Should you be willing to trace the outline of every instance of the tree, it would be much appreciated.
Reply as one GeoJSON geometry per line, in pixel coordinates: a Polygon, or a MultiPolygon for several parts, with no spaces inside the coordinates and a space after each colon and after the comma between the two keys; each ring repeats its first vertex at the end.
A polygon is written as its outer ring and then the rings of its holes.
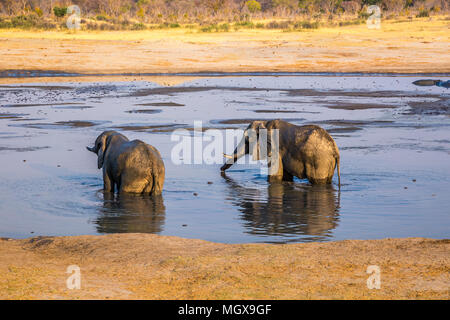
{"type": "Polygon", "coordinates": [[[250,0],[245,3],[250,13],[255,13],[261,11],[261,5],[258,1],[254,0],[250,0]]]}

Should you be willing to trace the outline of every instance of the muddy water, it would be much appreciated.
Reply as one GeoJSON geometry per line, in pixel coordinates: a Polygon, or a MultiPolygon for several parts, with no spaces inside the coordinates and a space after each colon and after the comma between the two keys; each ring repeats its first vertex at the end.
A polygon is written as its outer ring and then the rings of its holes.
{"type": "Polygon", "coordinates": [[[368,76],[325,77],[311,76],[242,76],[238,77],[204,77],[171,87],[164,87],[152,82],[83,83],[30,83],[18,85],[1,85],[0,93],[0,236],[21,238],[38,235],[63,235],[100,234],[116,232],[145,232],[230,243],[253,242],[295,242],[418,236],[447,239],[450,235],[450,90],[437,87],[417,87],[412,84],[418,77],[368,76]],[[341,191],[336,185],[313,187],[303,180],[280,184],[269,184],[261,166],[246,164],[232,166],[224,177],[219,173],[220,164],[175,165],[171,160],[171,151],[176,142],[170,140],[172,131],[179,128],[188,128],[191,135],[195,120],[203,121],[203,131],[209,128],[244,128],[251,119],[269,119],[280,118],[296,124],[318,124],[329,130],[341,150],[341,191]],[[85,149],[85,145],[92,145],[97,135],[110,128],[120,131],[132,139],[138,138],[159,148],[166,165],[166,181],[163,196],[155,199],[139,196],[103,195],[101,171],[96,169],[96,156],[85,149]]]}

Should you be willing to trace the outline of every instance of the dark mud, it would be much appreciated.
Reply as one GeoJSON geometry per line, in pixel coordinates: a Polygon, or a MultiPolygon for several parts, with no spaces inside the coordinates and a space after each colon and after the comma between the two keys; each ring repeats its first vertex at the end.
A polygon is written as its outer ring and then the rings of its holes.
{"type": "Polygon", "coordinates": [[[353,110],[377,109],[393,108],[397,108],[398,106],[391,105],[373,104],[367,104],[347,103],[332,103],[328,104],[324,105],[328,108],[332,109],[353,110]]]}
{"type": "Polygon", "coordinates": [[[28,128],[41,129],[52,129],[61,127],[76,128],[85,128],[90,127],[97,126],[103,123],[104,122],[84,121],[70,120],[72,121],[60,121],[53,123],[36,123],[24,124],[20,125],[20,126],[28,128]]]}
{"type": "Polygon", "coordinates": [[[261,109],[257,110],[253,110],[253,112],[258,113],[291,113],[308,113],[308,112],[296,110],[279,110],[275,109],[269,110],[264,110],[261,109]]]}
{"type": "Polygon", "coordinates": [[[12,104],[0,105],[0,107],[13,108],[32,107],[53,106],[57,106],[76,105],[80,103],[47,103],[29,104],[25,104],[21,103],[19,104],[12,104]]]}
{"type": "Polygon", "coordinates": [[[166,107],[183,107],[186,105],[172,102],[156,102],[154,103],[147,103],[137,104],[137,106],[149,106],[166,107]]]}
{"type": "Polygon", "coordinates": [[[27,152],[41,150],[50,148],[49,146],[39,147],[38,146],[32,147],[4,147],[0,146],[0,152],[3,151],[23,152],[27,152]]]}
{"type": "Polygon", "coordinates": [[[450,116],[450,98],[446,98],[442,97],[436,101],[418,102],[408,102],[410,109],[403,114],[416,115],[443,115],[450,116]]]}
{"type": "Polygon", "coordinates": [[[180,128],[186,125],[178,124],[174,124],[152,125],[147,125],[132,124],[128,125],[124,125],[114,126],[110,128],[117,129],[118,129],[126,131],[136,131],[141,132],[139,131],[159,132],[168,132],[172,131],[176,128],[180,128]]]}
{"type": "Polygon", "coordinates": [[[129,110],[125,112],[130,113],[153,114],[160,113],[163,111],[160,109],[138,109],[136,110],[129,110]]]}

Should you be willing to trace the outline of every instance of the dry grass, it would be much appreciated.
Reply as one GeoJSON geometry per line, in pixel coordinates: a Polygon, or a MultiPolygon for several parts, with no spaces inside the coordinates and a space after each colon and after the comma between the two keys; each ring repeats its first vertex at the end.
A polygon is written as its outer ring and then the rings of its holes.
{"type": "Polygon", "coordinates": [[[0,298],[5,299],[231,299],[448,299],[450,283],[450,240],[410,239],[397,239],[280,245],[260,244],[225,245],[203,241],[144,234],[122,234],[120,235],[45,238],[37,239],[0,241],[0,298]],[[65,283],[67,278],[66,267],[74,264],[81,268],[82,280],[82,290],[67,290],[65,283]],[[369,290],[366,285],[367,277],[366,270],[368,265],[378,265],[381,269],[381,290],[369,290]]]}
{"type": "Polygon", "coordinates": [[[255,29],[241,29],[237,31],[214,33],[204,33],[182,28],[140,31],[107,31],[59,32],[53,31],[39,32],[16,30],[0,30],[0,69],[34,69],[89,73],[119,73],[123,72],[150,73],[215,71],[236,72],[268,71],[337,72],[450,72],[448,49],[450,41],[449,21],[435,17],[431,19],[416,19],[412,21],[383,21],[381,30],[367,29],[366,25],[354,25],[296,32],[285,32],[281,30],[255,29]]]}

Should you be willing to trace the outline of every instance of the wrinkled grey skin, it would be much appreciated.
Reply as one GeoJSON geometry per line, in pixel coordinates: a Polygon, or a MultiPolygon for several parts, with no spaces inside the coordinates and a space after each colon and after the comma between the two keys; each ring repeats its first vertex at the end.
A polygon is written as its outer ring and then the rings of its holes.
{"type": "Polygon", "coordinates": [[[114,192],[116,186],[118,193],[134,193],[141,194],[158,195],[162,193],[165,175],[165,167],[159,151],[152,146],[138,140],[129,141],[125,136],[115,131],[105,131],[96,139],[94,147],[87,147],[88,150],[97,154],[98,158],[98,168],[103,169],[104,191],[109,192],[114,192]]]}
{"type": "MultiPolygon", "coordinates": [[[[303,179],[308,179],[311,184],[331,184],[336,166],[340,185],[340,157],[339,150],[335,142],[328,132],[318,126],[314,125],[297,126],[281,120],[272,120],[268,121],[253,121],[247,128],[244,134],[245,141],[241,141],[241,147],[238,146],[225,164],[221,167],[221,171],[225,171],[230,167],[241,157],[249,153],[248,130],[253,129],[258,133],[260,129],[267,129],[267,134],[268,144],[270,144],[271,129],[279,129],[279,166],[277,172],[272,172],[269,176],[269,182],[286,181],[292,181],[294,176],[303,179]]],[[[256,159],[259,160],[259,151],[256,159]]],[[[270,161],[268,164],[270,169],[271,164],[270,161]]],[[[268,152],[269,157],[272,155],[268,152]]]]}

